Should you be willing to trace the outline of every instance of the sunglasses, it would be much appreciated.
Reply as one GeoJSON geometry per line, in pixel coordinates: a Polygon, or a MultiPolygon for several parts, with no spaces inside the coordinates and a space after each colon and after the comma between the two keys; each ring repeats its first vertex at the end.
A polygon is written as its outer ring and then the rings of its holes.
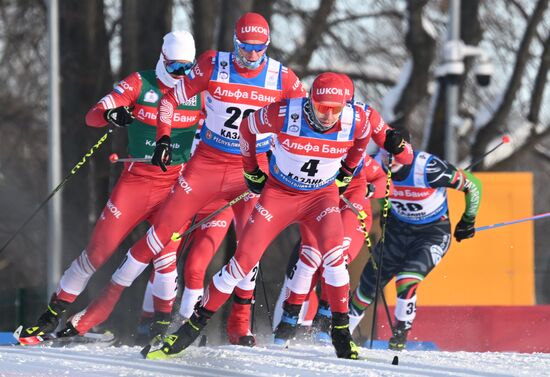
{"type": "Polygon", "coordinates": [[[323,104],[312,101],[312,103],[315,108],[318,112],[323,114],[327,113],[332,110],[332,114],[337,114],[343,111],[344,105],[323,105],[323,104]]]}
{"type": "Polygon", "coordinates": [[[188,75],[194,65],[194,62],[169,61],[166,61],[165,65],[166,69],[166,71],[170,74],[179,76],[188,75]]]}
{"type": "Polygon", "coordinates": [[[269,41],[267,43],[263,44],[251,44],[242,42],[237,39],[236,40],[236,41],[238,48],[243,50],[247,52],[253,52],[251,51],[260,52],[264,50],[268,47],[269,41]]]}

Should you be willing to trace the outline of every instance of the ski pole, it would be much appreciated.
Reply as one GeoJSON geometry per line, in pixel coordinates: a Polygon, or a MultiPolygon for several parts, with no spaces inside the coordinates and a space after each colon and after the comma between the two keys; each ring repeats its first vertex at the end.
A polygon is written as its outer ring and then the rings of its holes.
{"type": "Polygon", "coordinates": [[[392,175],[391,168],[393,160],[393,155],[389,153],[388,161],[386,185],[382,215],[382,225],[380,243],[380,254],[378,262],[378,268],[375,287],[374,308],[370,342],[369,348],[372,349],[376,324],[377,308],[382,272],[383,256],[386,228],[387,221],[390,204],[389,200],[391,188],[391,181],[392,175]]]}
{"type": "Polygon", "coordinates": [[[115,153],[114,153],[109,156],[109,159],[111,163],[125,162],[149,162],[152,160],[149,158],[119,158],[119,156],[115,153]]]}
{"type": "Polygon", "coordinates": [[[19,227],[12,235],[4,244],[0,250],[0,254],[4,251],[11,242],[21,231],[34,217],[55,194],[63,187],[70,178],[78,172],[78,171],[99,148],[113,131],[113,128],[109,128],[107,132],[99,139],[81,159],[70,171],[65,177],[50,193],[31,214],[19,227]]]}
{"type": "Polygon", "coordinates": [[[480,158],[473,162],[465,168],[463,169],[465,170],[469,170],[474,166],[478,164],[483,161],[484,158],[491,153],[504,144],[508,144],[511,140],[509,136],[505,134],[502,138],[501,142],[498,144],[493,148],[487,152],[483,154],[480,158]]]}
{"type": "MultiPolygon", "coordinates": [[[[362,232],[364,233],[366,245],[372,259],[374,265],[376,269],[378,268],[373,256],[371,249],[371,242],[369,234],[364,220],[367,216],[367,215],[364,211],[360,211],[355,208],[351,202],[343,195],[339,196],[344,202],[356,215],[360,222],[362,232]]],[[[393,325],[386,298],[383,290],[380,291],[388,321],[390,327],[393,333],[393,325]]]]}
{"type": "Polygon", "coordinates": [[[262,288],[265,302],[267,315],[268,315],[269,323],[273,323],[273,319],[271,314],[270,307],[266,290],[266,285],[264,279],[264,277],[261,266],[261,262],[260,260],[258,267],[259,267],[258,274],[259,272],[259,277],[262,284],[262,288]]]}
{"type": "Polygon", "coordinates": [[[366,219],[367,215],[364,211],[360,211],[356,208],[353,205],[344,195],[340,195],[341,200],[344,202],[357,217],[360,223],[361,229],[364,235],[367,246],[370,250],[371,245],[372,245],[368,231],[364,220],[366,219]]]}
{"type": "Polygon", "coordinates": [[[216,210],[192,226],[189,227],[186,231],[181,234],[175,233],[172,236],[172,240],[177,240],[184,236],[185,236],[192,232],[196,229],[204,224],[217,215],[222,212],[226,209],[232,206],[250,194],[251,193],[247,190],[220,208],[216,210]]]}
{"type": "Polygon", "coordinates": [[[250,328],[251,332],[254,332],[255,318],[256,318],[255,313],[256,305],[257,299],[256,301],[258,286],[258,280],[261,282],[266,309],[266,312],[268,317],[269,323],[273,323],[273,319],[269,307],[269,303],[268,299],[264,280],[261,266],[261,262],[258,262],[258,270],[256,283],[254,287],[253,299],[251,311],[251,326],[250,328]]]}
{"type": "Polygon", "coordinates": [[[525,218],[510,221],[492,224],[493,225],[480,226],[482,227],[475,228],[475,231],[481,231],[495,228],[510,225],[528,221],[536,220],[548,217],[550,216],[550,212],[546,212],[548,213],[544,213],[525,218]]]}

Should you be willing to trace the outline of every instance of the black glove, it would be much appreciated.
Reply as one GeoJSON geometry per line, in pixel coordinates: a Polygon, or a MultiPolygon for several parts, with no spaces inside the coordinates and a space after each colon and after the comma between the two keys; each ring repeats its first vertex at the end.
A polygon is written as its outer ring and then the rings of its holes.
{"type": "Polygon", "coordinates": [[[475,219],[471,219],[463,215],[461,219],[455,227],[454,236],[457,242],[465,239],[472,238],[475,234],[475,219]]]}
{"type": "Polygon", "coordinates": [[[365,197],[367,198],[371,198],[374,195],[376,187],[375,186],[373,183],[367,183],[366,189],[366,193],[365,197]]]}
{"type": "Polygon", "coordinates": [[[133,108],[130,108],[126,106],[121,106],[116,108],[106,110],[103,115],[105,119],[108,123],[112,124],[118,127],[125,127],[129,124],[133,122],[134,118],[132,112],[133,108]]]}
{"type": "Polygon", "coordinates": [[[335,183],[338,188],[339,192],[339,195],[342,195],[345,191],[350,183],[353,177],[354,169],[348,168],[342,161],[342,167],[340,168],[338,173],[335,179],[335,183]]]}
{"type": "Polygon", "coordinates": [[[395,129],[388,129],[386,132],[386,138],[384,142],[384,149],[392,154],[399,154],[405,149],[406,143],[400,131],[395,129]]]}
{"type": "Polygon", "coordinates": [[[172,159],[172,155],[171,140],[169,136],[165,135],[160,138],[160,139],[156,141],[156,145],[154,153],[151,162],[152,164],[160,167],[163,171],[167,171],[166,165],[170,165],[172,159]]]}
{"type": "Polygon", "coordinates": [[[258,166],[252,172],[248,173],[244,170],[244,175],[246,184],[249,190],[250,191],[256,194],[260,194],[267,181],[268,177],[258,166]]]}

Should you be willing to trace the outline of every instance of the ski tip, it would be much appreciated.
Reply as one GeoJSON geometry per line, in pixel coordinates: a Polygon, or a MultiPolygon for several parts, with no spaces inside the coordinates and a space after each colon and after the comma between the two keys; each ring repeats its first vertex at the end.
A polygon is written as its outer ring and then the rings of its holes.
{"type": "Polygon", "coordinates": [[[207,343],[207,339],[206,335],[202,335],[200,339],[198,347],[205,347],[207,343]]]}
{"type": "Polygon", "coordinates": [[[26,345],[35,345],[40,343],[44,341],[43,337],[39,336],[40,335],[30,336],[25,336],[21,337],[21,334],[23,330],[23,326],[21,325],[14,331],[13,336],[17,342],[17,344],[25,346],[26,345]]]}
{"type": "Polygon", "coordinates": [[[22,331],[23,327],[21,324],[15,331],[14,330],[13,336],[15,339],[15,340],[19,341],[20,335],[22,331]]]}
{"type": "Polygon", "coordinates": [[[152,348],[150,344],[147,344],[140,352],[140,353],[143,357],[144,358],[148,358],[147,356],[151,349],[152,348]]]}
{"type": "Polygon", "coordinates": [[[399,364],[399,360],[397,355],[396,354],[393,358],[392,363],[392,365],[397,365],[399,364]]]}

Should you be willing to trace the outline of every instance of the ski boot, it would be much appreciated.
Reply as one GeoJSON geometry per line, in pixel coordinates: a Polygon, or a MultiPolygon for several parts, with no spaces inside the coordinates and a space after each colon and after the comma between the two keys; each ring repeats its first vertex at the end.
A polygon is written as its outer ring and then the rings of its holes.
{"type": "Polygon", "coordinates": [[[143,357],[147,357],[146,356],[152,348],[158,348],[163,344],[163,340],[165,336],[169,326],[171,322],[171,313],[155,312],[154,316],[149,329],[149,342],[145,346],[140,352],[143,357]]]}
{"type": "Polygon", "coordinates": [[[39,343],[43,341],[46,334],[54,332],[58,325],[61,317],[70,303],[62,300],[51,300],[46,311],[38,318],[36,325],[23,329],[19,335],[18,339],[21,345],[30,345],[39,343]]]}
{"type": "Polygon", "coordinates": [[[255,344],[255,338],[250,329],[250,319],[252,298],[248,299],[244,299],[234,295],[233,301],[229,317],[227,321],[227,326],[226,328],[230,344],[253,347],[255,344]]]}
{"type": "Polygon", "coordinates": [[[297,324],[299,318],[299,314],[301,309],[301,305],[289,304],[285,302],[283,305],[283,311],[280,323],[279,323],[274,332],[274,343],[282,346],[286,345],[290,339],[295,338],[296,334],[297,324]]]}
{"type": "Polygon", "coordinates": [[[313,333],[313,339],[314,343],[327,344],[331,344],[331,334],[330,336],[332,314],[328,303],[320,300],[318,310],[314,318],[312,323],[313,333]]]}
{"type": "Polygon", "coordinates": [[[349,319],[347,313],[332,313],[332,326],[331,333],[332,343],[335,349],[338,358],[353,359],[359,359],[358,349],[351,336],[349,329],[349,319]]]}
{"type": "Polygon", "coordinates": [[[208,321],[214,313],[201,307],[195,311],[189,320],[182,325],[175,333],[164,338],[164,342],[160,349],[149,352],[146,356],[147,359],[165,359],[176,356],[182,352],[193,343],[200,334],[201,330],[205,327],[208,321]]]}
{"type": "Polygon", "coordinates": [[[406,349],[407,337],[409,331],[411,327],[410,323],[405,321],[397,321],[394,326],[392,336],[389,340],[388,347],[390,350],[399,351],[406,349]]]}

